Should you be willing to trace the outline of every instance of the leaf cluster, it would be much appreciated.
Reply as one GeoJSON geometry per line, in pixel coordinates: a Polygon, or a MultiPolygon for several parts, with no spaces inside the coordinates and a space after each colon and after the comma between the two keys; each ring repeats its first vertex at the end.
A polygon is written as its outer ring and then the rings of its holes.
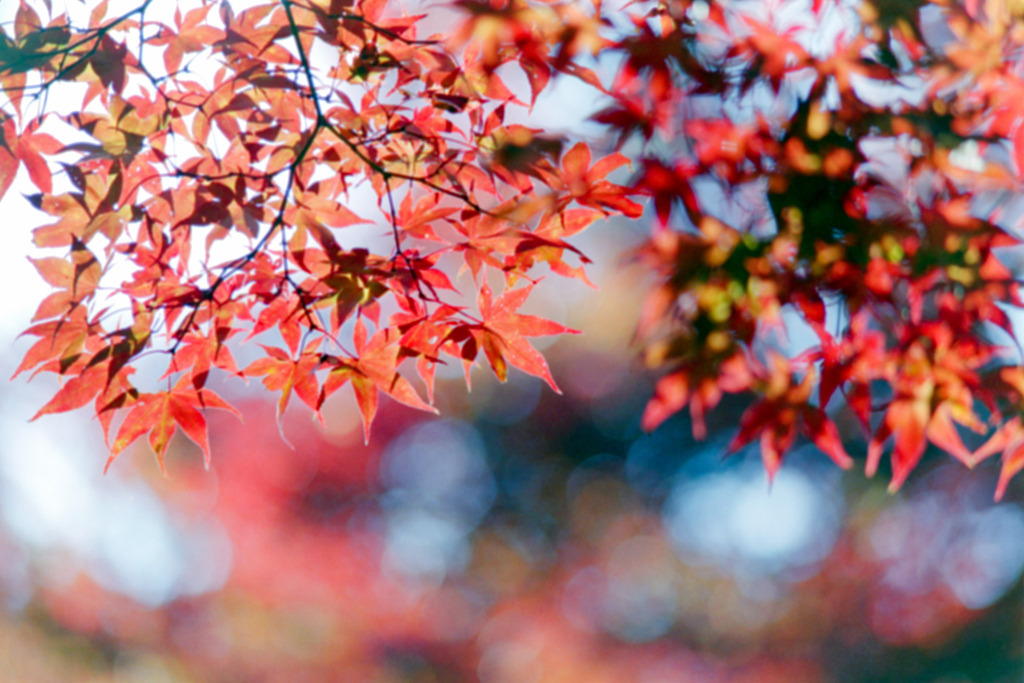
{"type": "Polygon", "coordinates": [[[751,397],[732,448],[757,440],[770,475],[801,434],[845,468],[853,463],[827,410],[855,417],[867,437],[866,470],[872,475],[891,441],[892,489],[899,488],[931,445],[970,466],[999,451],[1005,454],[996,496],[1001,498],[1011,477],[1024,467],[1019,415],[1023,406],[1019,350],[1000,347],[996,330],[1017,342],[1007,309],[1022,307],[1018,278],[1002,261],[1005,248],[1019,246],[1018,219],[1002,209],[1018,192],[1024,149],[1020,119],[1007,94],[1021,92],[1022,82],[1013,60],[1024,39],[1022,16],[1012,5],[932,2],[901,4],[815,2],[813,11],[765,18],[750,8],[703,2],[656,2],[633,15],[644,39],[628,38],[616,45],[623,57],[613,104],[597,117],[617,130],[622,144],[640,144],[643,170],[633,188],[652,197],[660,226],[638,256],[661,276],[648,298],[641,322],[650,366],[667,369],[643,418],[648,429],[688,406],[696,435],[703,434],[704,414],[730,392],[751,397]],[[809,327],[803,352],[792,352],[794,319],[809,327]],[[996,430],[986,445],[966,446],[962,432],[983,434],[996,430]],[[834,37],[825,48],[815,35],[834,37]]]}
{"type": "Polygon", "coordinates": [[[546,362],[527,338],[571,331],[558,324],[519,312],[539,280],[538,268],[585,281],[585,257],[566,240],[604,215],[640,213],[640,206],[604,177],[627,160],[616,154],[593,161],[585,143],[571,146],[514,121],[513,110],[527,107],[504,82],[500,67],[520,69],[534,99],[557,72],[586,73],[571,58],[586,43],[592,20],[572,4],[506,8],[466,5],[462,27],[451,35],[420,36],[425,16],[409,16],[382,0],[272,0],[235,10],[230,3],[180,5],[165,22],[148,0],[122,16],[110,16],[105,1],[79,26],[65,13],[20,0],[17,20],[0,42],[0,80],[6,97],[0,106],[0,192],[7,191],[22,166],[39,192],[29,199],[51,221],[33,230],[34,244],[55,254],[34,261],[42,277],[57,290],[41,303],[26,334],[37,339],[16,371],[55,373],[62,386],[36,417],[91,405],[111,443],[111,460],[145,433],[161,464],[171,436],[179,427],[209,455],[203,408],[232,408],[207,386],[211,372],[258,378],[278,397],[282,413],[294,395],[318,414],[329,395],[350,384],[363,417],[367,439],[382,393],[413,408],[431,411],[436,365],[449,361],[471,367],[481,355],[503,381],[510,365],[541,378],[558,391],[546,362]],[[262,356],[241,369],[232,357],[232,339],[263,336],[262,356]],[[132,373],[147,356],[162,366],[164,388],[136,386],[132,373]],[[47,101],[56,91],[81,103],[74,113],[58,113],[47,101]],[[449,273],[464,272],[469,291],[458,292],[449,273]]]}
{"type": "Polygon", "coordinates": [[[200,1],[159,21],[147,1],[117,17],[101,2],[81,26],[62,13],[21,0],[16,21],[0,36],[0,193],[22,166],[39,192],[30,200],[53,221],[34,230],[35,244],[57,253],[34,262],[55,293],[43,300],[28,334],[37,338],[18,370],[57,373],[64,384],[40,415],[92,405],[106,431],[123,414],[111,454],[147,432],[160,461],[177,426],[207,450],[201,408],[228,406],[205,386],[211,371],[261,378],[284,412],[294,394],[318,414],[329,395],[351,384],[369,434],[380,394],[430,411],[437,363],[472,364],[482,356],[501,380],[512,366],[558,385],[528,337],[571,332],[557,323],[519,313],[539,279],[538,268],[585,281],[586,258],[567,240],[604,216],[643,217],[642,195],[653,207],[651,239],[636,254],[657,277],[638,322],[649,366],[665,371],[642,421],[648,430],[688,407],[695,435],[704,436],[704,417],[730,392],[751,399],[732,447],[758,441],[770,475],[799,438],[810,440],[841,467],[850,467],[848,422],[859,423],[866,437],[866,470],[873,475],[891,442],[892,488],[899,488],[931,444],[970,466],[1003,452],[997,499],[1024,464],[1022,370],[996,341],[997,332],[1017,341],[1006,309],[1023,306],[1017,278],[1000,256],[1021,242],[1009,206],[1024,168],[1024,126],[1018,112],[1024,84],[1015,65],[1024,39],[1024,21],[1015,3],[850,3],[815,0],[809,11],[771,13],[713,0],[660,0],[610,9],[599,3],[459,0],[455,29],[421,38],[431,17],[407,15],[384,0],[267,0],[241,10],[200,1]],[[604,93],[609,104],[594,116],[631,157],[529,128],[518,114],[559,78],[568,75],[604,93]],[[145,392],[131,382],[137,361],[155,353],[165,359],[166,390],[145,392]],[[228,341],[276,332],[280,335],[246,368],[236,367],[228,341]],[[57,87],[76,88],[82,107],[70,115],[52,111],[46,97],[57,87]],[[609,87],[586,65],[597,54],[618,66],[609,87]],[[811,331],[801,353],[786,338],[797,319],[811,331]],[[632,157],[636,171],[625,185],[607,180],[632,157]],[[449,276],[455,264],[473,284],[460,293],[449,276]],[[511,76],[529,88],[522,100],[506,82],[511,76]],[[384,239],[367,240],[362,226],[376,226],[384,239]],[[78,137],[66,144],[56,134],[70,128],[78,137]]]}

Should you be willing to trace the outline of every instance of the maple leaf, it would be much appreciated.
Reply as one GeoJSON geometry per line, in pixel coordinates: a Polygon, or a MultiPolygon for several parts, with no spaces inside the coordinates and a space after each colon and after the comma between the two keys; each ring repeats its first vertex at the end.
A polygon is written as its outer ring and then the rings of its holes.
{"type": "Polygon", "coordinates": [[[52,318],[64,314],[92,296],[99,285],[101,273],[101,266],[90,250],[77,239],[73,241],[69,259],[54,257],[47,257],[36,259],[29,259],[46,282],[52,286],[62,290],[49,296],[41,302],[34,316],[33,321],[52,318]]]}
{"type": "Polygon", "coordinates": [[[33,421],[44,415],[48,414],[71,411],[84,406],[90,402],[107,387],[109,381],[108,364],[91,365],[66,381],[58,391],[31,419],[33,421]]]}
{"type": "Polygon", "coordinates": [[[810,57],[804,49],[790,34],[795,33],[795,29],[788,30],[781,35],[770,27],[746,16],[744,19],[751,31],[744,47],[754,56],[753,71],[766,74],[774,89],[778,91],[782,81],[787,73],[801,69],[809,62],[810,57]]]}
{"type": "Polygon", "coordinates": [[[437,414],[437,409],[422,400],[408,381],[397,370],[403,358],[403,347],[397,342],[402,336],[397,328],[389,327],[381,329],[368,338],[365,323],[360,319],[355,323],[354,342],[358,356],[354,358],[335,358],[327,361],[334,365],[327,376],[315,405],[318,410],[326,398],[350,381],[363,419],[365,441],[369,442],[372,424],[377,410],[379,390],[407,406],[437,414]]]}
{"type": "Polygon", "coordinates": [[[12,378],[28,370],[56,360],[60,369],[65,370],[75,363],[82,355],[88,341],[96,331],[96,325],[88,320],[84,307],[78,307],[63,319],[34,325],[21,334],[39,337],[23,358],[12,378]]]}
{"type": "Polygon", "coordinates": [[[13,129],[8,130],[8,125],[4,126],[5,145],[10,151],[25,167],[33,184],[42,192],[49,194],[52,190],[52,176],[44,157],[53,155],[63,150],[64,145],[51,135],[47,133],[37,132],[40,124],[38,120],[32,120],[23,132],[13,135],[13,129]]]}
{"type": "Polygon", "coordinates": [[[188,382],[188,378],[183,377],[170,391],[139,395],[124,420],[111,447],[111,452],[104,469],[106,471],[121,452],[142,435],[149,432],[149,444],[157,459],[161,471],[166,474],[164,458],[171,439],[178,426],[204,453],[204,466],[209,468],[211,457],[207,433],[207,425],[200,409],[215,408],[231,411],[241,418],[241,414],[213,392],[203,389],[197,389],[188,382]]]}
{"type": "Polygon", "coordinates": [[[698,200],[689,180],[695,175],[697,170],[695,166],[682,162],[671,168],[658,160],[645,160],[642,175],[635,184],[640,191],[653,197],[656,213],[662,225],[666,225],[673,205],[677,201],[681,201],[688,212],[694,216],[699,210],[698,200]]]}
{"type": "Polygon", "coordinates": [[[190,378],[197,390],[204,386],[211,369],[215,367],[237,376],[246,374],[239,371],[227,343],[230,338],[240,331],[219,327],[212,327],[206,335],[192,333],[184,335],[162,379],[176,373],[188,369],[190,378]]]}
{"type": "Polygon", "coordinates": [[[654,395],[648,402],[641,419],[641,427],[647,431],[653,431],[663,422],[689,404],[694,437],[701,440],[707,436],[705,414],[719,404],[724,393],[740,393],[748,390],[753,380],[749,362],[743,353],[734,353],[726,358],[702,358],[661,378],[656,385],[654,395]]]}
{"type": "Polygon", "coordinates": [[[1024,426],[1019,415],[1002,424],[984,444],[974,451],[971,457],[972,461],[979,462],[997,453],[1002,452],[1002,464],[994,498],[998,502],[1004,496],[1010,480],[1017,474],[1024,469],[1024,426]]]}
{"type": "Polygon", "coordinates": [[[8,126],[6,124],[0,131],[0,198],[1,200],[13,183],[18,169],[19,162],[6,139],[8,126]]]}
{"type": "Polygon", "coordinates": [[[298,350],[302,331],[300,322],[303,314],[301,302],[298,296],[291,296],[277,296],[265,307],[261,310],[253,327],[248,337],[251,338],[268,330],[277,329],[293,354],[298,350]]]}
{"type": "Polygon", "coordinates": [[[313,409],[317,409],[319,404],[319,387],[315,372],[321,362],[320,357],[316,350],[319,345],[319,340],[313,340],[296,359],[283,350],[275,347],[260,345],[267,354],[267,357],[256,360],[244,369],[241,373],[247,376],[265,376],[262,381],[267,390],[282,392],[277,407],[278,420],[282,417],[287,407],[293,390],[303,402],[313,409]]]}
{"type": "Polygon", "coordinates": [[[784,455],[792,446],[799,431],[843,469],[851,467],[853,462],[843,446],[836,426],[821,408],[805,404],[813,388],[815,376],[810,370],[798,381],[792,371],[788,360],[774,352],[770,358],[770,365],[765,398],[756,402],[745,411],[740,420],[740,428],[729,447],[729,452],[734,452],[759,436],[763,461],[769,478],[773,478],[781,464],[784,455]]]}
{"type": "Polygon", "coordinates": [[[979,382],[970,366],[982,363],[984,358],[968,352],[969,346],[955,339],[951,330],[945,325],[930,323],[921,327],[928,333],[909,345],[901,355],[898,375],[893,379],[896,395],[889,405],[884,420],[870,441],[866,471],[870,477],[876,471],[884,442],[891,436],[894,442],[892,455],[893,473],[890,490],[898,489],[923,455],[929,441],[970,467],[975,464],[975,458],[963,443],[956,427],[957,423],[981,433],[985,427],[972,410],[972,388],[979,382]]]}
{"type": "Polygon", "coordinates": [[[437,363],[442,362],[438,356],[442,350],[454,356],[460,356],[457,347],[447,340],[454,323],[454,318],[464,309],[444,304],[428,315],[423,309],[413,305],[407,312],[400,312],[391,317],[391,323],[404,333],[397,343],[405,352],[419,355],[417,362],[417,370],[427,389],[428,401],[433,404],[434,392],[434,379],[437,363]]]}
{"type": "Polygon", "coordinates": [[[504,382],[507,378],[508,364],[546,381],[555,392],[561,394],[544,358],[524,337],[580,333],[552,321],[535,316],[516,313],[531,293],[533,286],[529,285],[516,289],[508,289],[496,299],[486,281],[480,288],[478,302],[483,324],[458,326],[448,337],[455,342],[472,338],[472,345],[463,345],[463,358],[470,361],[476,357],[476,351],[482,348],[491,367],[499,381],[504,382]]]}
{"type": "Polygon", "coordinates": [[[642,212],[642,206],[628,198],[625,189],[606,180],[607,175],[618,168],[629,163],[629,159],[622,154],[616,153],[605,156],[591,165],[592,155],[589,147],[581,142],[573,146],[562,158],[562,176],[573,198],[580,204],[604,210],[610,210],[632,218],[638,218],[642,212]]]}
{"type": "Polygon", "coordinates": [[[184,55],[204,50],[224,37],[224,32],[208,24],[203,23],[213,5],[205,5],[191,10],[182,17],[178,8],[175,13],[174,20],[177,30],[176,34],[164,25],[160,35],[150,40],[153,45],[165,45],[164,62],[168,73],[173,74],[178,71],[184,55]]]}
{"type": "Polygon", "coordinates": [[[428,195],[421,198],[417,201],[414,208],[412,193],[406,193],[400,205],[398,216],[398,222],[403,232],[415,237],[432,241],[445,241],[435,233],[430,224],[458,212],[459,208],[451,206],[440,206],[441,197],[437,195],[428,195]]]}

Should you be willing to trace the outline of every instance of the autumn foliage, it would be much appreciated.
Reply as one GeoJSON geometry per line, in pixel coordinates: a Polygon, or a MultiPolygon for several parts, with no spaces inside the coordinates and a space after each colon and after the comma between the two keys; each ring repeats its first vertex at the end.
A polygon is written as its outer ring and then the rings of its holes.
{"type": "Polygon", "coordinates": [[[844,444],[858,440],[836,413],[851,414],[864,430],[869,475],[891,450],[892,488],[900,487],[930,444],[968,465],[1002,452],[997,498],[1024,464],[1024,369],[1007,309],[1021,305],[1017,280],[1003,253],[1020,243],[1014,200],[1024,166],[1023,81],[1012,59],[1024,42],[1024,14],[1011,2],[766,3],[759,7],[686,0],[628,4],[461,0],[429,13],[382,0],[279,0],[244,4],[198,2],[172,11],[149,0],[117,17],[101,2],[88,13],[21,0],[16,20],[0,34],[1,194],[22,167],[37,191],[27,199],[50,219],[32,232],[35,245],[54,254],[33,261],[54,292],[41,303],[27,334],[35,340],[17,371],[57,373],[62,385],[38,416],[91,405],[108,437],[112,459],[145,434],[160,463],[178,427],[210,457],[204,409],[232,407],[206,386],[211,371],[260,379],[284,411],[295,397],[318,414],[329,395],[351,384],[369,437],[381,393],[414,408],[432,410],[436,364],[488,364],[502,381],[512,366],[558,386],[529,337],[572,331],[521,311],[545,273],[585,280],[586,258],[568,239],[603,218],[651,220],[651,237],[635,256],[657,275],[638,321],[647,364],[664,372],[642,421],[649,430],[688,407],[695,436],[705,435],[704,416],[731,393],[749,398],[732,449],[757,441],[770,475],[799,437],[810,440],[842,468],[853,464],[844,444]],[[608,128],[609,143],[573,141],[528,126],[530,107],[561,79],[575,79],[602,93],[605,105],[592,118],[608,128]],[[231,350],[253,336],[259,358],[240,368],[231,350]]]}

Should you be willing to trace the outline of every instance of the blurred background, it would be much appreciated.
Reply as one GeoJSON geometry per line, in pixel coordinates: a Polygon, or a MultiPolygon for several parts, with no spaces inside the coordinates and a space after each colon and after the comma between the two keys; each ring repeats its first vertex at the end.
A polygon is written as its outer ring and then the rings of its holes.
{"type": "MultiPolygon", "coordinates": [[[[598,262],[591,274],[600,292],[574,282],[544,281],[535,311],[586,331],[544,347],[564,396],[520,372],[503,387],[479,368],[468,395],[458,367],[439,391],[440,419],[387,402],[366,447],[354,401],[343,391],[326,409],[326,429],[297,407],[286,414],[279,434],[272,399],[259,384],[228,383],[214,388],[241,407],[245,420],[211,414],[212,469],[205,471],[195,445],[176,435],[164,478],[142,442],[102,474],[106,453],[98,426],[77,413],[26,422],[55,388],[43,381],[0,383],[0,679],[7,681],[552,681],[1019,682],[1024,676],[1024,485],[1015,480],[1002,504],[992,503],[997,461],[969,472],[947,457],[927,458],[897,496],[885,493],[886,478],[840,471],[810,445],[792,455],[770,487],[755,449],[723,457],[742,404],[725,405],[713,415],[708,441],[695,443],[686,417],[673,418],[653,434],[641,433],[638,420],[653,383],[637,366],[630,342],[644,275],[621,256],[638,237],[635,226],[597,226],[582,247],[598,262]]],[[[3,298],[4,368],[9,375],[27,343],[13,339],[29,316],[40,285],[15,237],[2,252],[11,294],[3,298]]]]}

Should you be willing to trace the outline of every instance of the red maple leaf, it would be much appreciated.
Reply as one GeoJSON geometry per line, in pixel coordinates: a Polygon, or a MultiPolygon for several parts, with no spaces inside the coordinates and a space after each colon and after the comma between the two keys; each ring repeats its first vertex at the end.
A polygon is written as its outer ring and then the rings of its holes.
{"type": "Polygon", "coordinates": [[[241,417],[239,413],[216,394],[208,390],[194,388],[186,377],[182,377],[172,390],[140,395],[123,421],[111,448],[111,453],[105,466],[105,472],[119,453],[145,433],[149,431],[149,443],[157,458],[160,468],[164,471],[164,457],[171,438],[179,425],[185,433],[203,451],[205,467],[209,467],[210,457],[206,422],[200,409],[217,408],[230,411],[241,417]]]}
{"type": "Polygon", "coordinates": [[[547,363],[543,356],[524,337],[563,334],[578,334],[578,330],[573,330],[552,321],[535,316],[515,313],[525,303],[534,286],[530,285],[516,289],[508,289],[495,300],[488,283],[483,283],[478,294],[478,304],[482,318],[482,324],[469,324],[455,327],[447,339],[462,344],[462,358],[469,362],[475,359],[479,350],[483,350],[495,374],[500,381],[506,381],[509,364],[546,381],[556,393],[561,393],[551,374],[547,363]]]}
{"type": "Polygon", "coordinates": [[[326,378],[316,404],[318,410],[326,398],[350,381],[363,419],[365,441],[369,442],[372,423],[377,411],[379,390],[408,406],[429,412],[438,413],[434,407],[423,401],[407,379],[398,372],[398,367],[405,357],[402,345],[398,342],[403,336],[398,328],[388,327],[379,330],[367,339],[368,330],[360,318],[355,325],[354,341],[357,356],[352,358],[333,358],[325,361],[333,366],[326,378]]]}

